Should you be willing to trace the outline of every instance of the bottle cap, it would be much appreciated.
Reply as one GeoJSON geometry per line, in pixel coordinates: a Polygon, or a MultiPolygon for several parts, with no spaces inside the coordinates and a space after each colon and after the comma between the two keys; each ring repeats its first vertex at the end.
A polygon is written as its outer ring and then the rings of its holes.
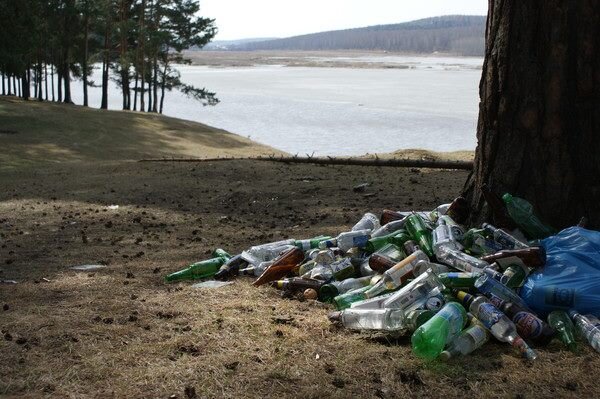
{"type": "Polygon", "coordinates": [[[441,361],[448,361],[452,356],[450,352],[448,351],[442,351],[439,357],[441,361]]]}

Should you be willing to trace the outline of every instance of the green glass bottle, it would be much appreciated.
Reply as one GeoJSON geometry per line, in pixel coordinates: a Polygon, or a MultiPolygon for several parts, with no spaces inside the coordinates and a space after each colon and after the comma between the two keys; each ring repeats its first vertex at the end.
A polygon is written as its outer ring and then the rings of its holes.
{"type": "Polygon", "coordinates": [[[193,280],[206,278],[214,276],[219,270],[221,266],[231,258],[229,254],[221,249],[213,251],[213,255],[219,254],[214,258],[191,264],[186,268],[177,272],[169,274],[165,278],[166,282],[171,282],[185,280],[193,280]]]}
{"type": "Polygon", "coordinates": [[[298,248],[303,250],[304,251],[309,251],[307,250],[318,248],[320,242],[328,240],[332,238],[333,237],[322,235],[309,239],[303,240],[296,240],[293,245],[294,245],[298,248]]]}
{"type": "Polygon", "coordinates": [[[431,258],[434,254],[432,242],[432,232],[427,226],[425,222],[422,217],[415,213],[414,213],[407,217],[405,226],[409,234],[412,238],[418,244],[420,249],[431,258]]]}
{"type": "Polygon", "coordinates": [[[571,319],[568,314],[564,311],[557,310],[551,312],[548,316],[548,322],[553,329],[556,330],[560,339],[567,348],[571,351],[576,351],[577,347],[575,336],[575,327],[571,319]]]}
{"type": "Polygon", "coordinates": [[[373,253],[384,247],[386,244],[393,243],[397,245],[402,245],[397,243],[405,237],[406,237],[406,240],[410,239],[405,230],[400,230],[389,234],[369,239],[366,244],[365,249],[366,253],[373,253]]]}
{"type": "Polygon", "coordinates": [[[390,238],[389,243],[396,245],[398,247],[402,248],[406,242],[411,240],[411,237],[406,230],[403,230],[398,233],[397,233],[392,237],[390,238]]]}
{"type": "Polygon", "coordinates": [[[474,288],[474,284],[476,280],[480,277],[481,273],[477,272],[449,272],[438,274],[438,277],[445,287],[450,288],[474,288]]]}
{"type": "Polygon", "coordinates": [[[531,239],[545,238],[555,233],[554,229],[544,224],[534,213],[532,204],[524,199],[517,197],[513,197],[510,193],[505,193],[502,198],[507,208],[508,212],[511,217],[528,236],[531,239]]]}
{"type": "Polygon", "coordinates": [[[413,352],[419,357],[430,360],[434,359],[440,355],[446,345],[459,335],[467,322],[467,313],[463,306],[456,302],[448,302],[443,308],[424,324],[415,331],[411,339],[413,352]]]}

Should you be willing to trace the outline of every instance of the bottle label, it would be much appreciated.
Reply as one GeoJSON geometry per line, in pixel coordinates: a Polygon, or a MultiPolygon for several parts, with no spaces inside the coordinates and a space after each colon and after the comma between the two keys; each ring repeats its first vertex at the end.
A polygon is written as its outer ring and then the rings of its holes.
{"type": "Polygon", "coordinates": [[[482,323],[486,328],[490,329],[494,325],[502,318],[503,314],[501,311],[496,308],[493,304],[489,303],[484,303],[479,306],[477,317],[482,323]]]}
{"type": "Polygon", "coordinates": [[[466,330],[466,333],[470,336],[471,336],[474,342],[474,346],[478,347],[477,346],[483,343],[487,340],[487,333],[485,329],[480,326],[474,326],[466,330]]]}
{"type": "Polygon", "coordinates": [[[369,238],[367,235],[363,235],[361,236],[353,237],[353,246],[355,247],[364,248],[367,244],[369,238]]]}
{"type": "Polygon", "coordinates": [[[540,336],[543,330],[543,326],[541,320],[532,314],[528,312],[518,312],[513,318],[513,322],[516,324],[517,330],[520,336],[526,339],[531,338],[536,338],[540,336]]]}
{"type": "Polygon", "coordinates": [[[552,306],[568,308],[573,308],[575,304],[575,289],[569,288],[565,288],[554,286],[549,286],[545,288],[545,303],[552,306]]]}

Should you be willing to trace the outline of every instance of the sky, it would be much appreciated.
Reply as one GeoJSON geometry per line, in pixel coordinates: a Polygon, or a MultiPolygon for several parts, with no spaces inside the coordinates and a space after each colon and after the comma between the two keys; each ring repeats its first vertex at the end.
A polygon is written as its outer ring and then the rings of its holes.
{"type": "Polygon", "coordinates": [[[229,40],[266,37],[287,37],[302,34],[331,30],[362,27],[372,25],[397,23],[435,16],[455,14],[482,15],[487,14],[488,0],[200,0],[201,16],[215,18],[219,32],[215,40],[229,40]]]}

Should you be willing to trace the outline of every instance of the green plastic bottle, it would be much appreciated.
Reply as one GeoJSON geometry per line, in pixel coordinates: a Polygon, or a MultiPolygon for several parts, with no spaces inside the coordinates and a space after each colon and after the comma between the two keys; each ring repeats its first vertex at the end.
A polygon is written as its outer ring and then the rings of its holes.
{"type": "Polygon", "coordinates": [[[415,213],[412,213],[409,217],[408,215],[405,225],[406,229],[414,241],[416,241],[420,249],[427,254],[430,258],[434,256],[433,246],[432,241],[432,232],[427,226],[425,222],[422,217],[415,213]]]}
{"type": "Polygon", "coordinates": [[[193,280],[206,278],[214,276],[219,270],[221,266],[231,258],[231,255],[221,249],[216,249],[213,253],[214,258],[191,264],[191,265],[184,269],[168,275],[164,278],[167,282],[171,282],[185,280],[193,280]]]}
{"type": "Polygon", "coordinates": [[[441,353],[446,345],[459,335],[462,330],[465,326],[468,320],[467,313],[463,306],[456,302],[449,302],[436,314],[424,324],[415,331],[411,339],[413,352],[419,357],[424,359],[431,360],[437,358],[441,353]]]}
{"type": "Polygon", "coordinates": [[[522,198],[514,197],[511,194],[505,193],[502,198],[507,208],[508,212],[511,217],[524,232],[528,235],[530,239],[541,239],[549,236],[555,234],[555,230],[541,222],[534,213],[532,204],[522,198]]]}

